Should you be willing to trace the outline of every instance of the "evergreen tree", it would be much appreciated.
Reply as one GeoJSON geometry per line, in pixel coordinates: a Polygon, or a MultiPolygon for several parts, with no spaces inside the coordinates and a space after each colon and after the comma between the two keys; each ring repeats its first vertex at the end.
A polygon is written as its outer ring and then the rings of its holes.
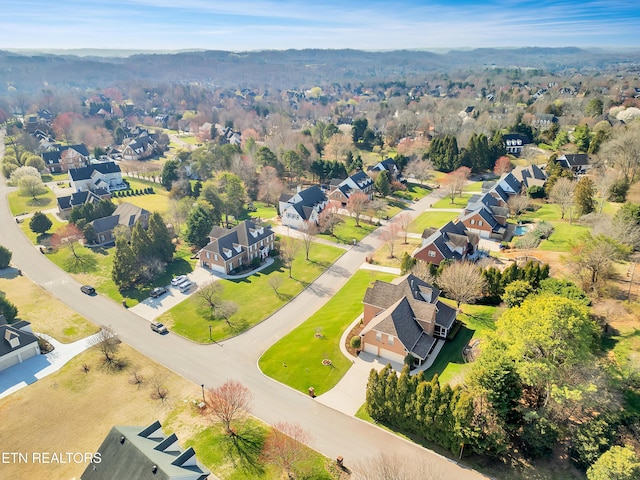
{"type": "Polygon", "coordinates": [[[395,399],[396,401],[396,394],[398,379],[396,372],[391,368],[387,373],[386,377],[384,380],[384,393],[383,416],[384,420],[394,426],[399,426],[397,421],[395,399]]]}
{"type": "Polygon", "coordinates": [[[134,256],[139,264],[143,264],[154,258],[153,249],[149,236],[141,221],[137,222],[134,226],[131,233],[130,244],[134,256]]]}
{"type": "Polygon", "coordinates": [[[172,259],[175,248],[168,230],[161,216],[158,212],[154,212],[151,216],[148,227],[148,234],[154,256],[158,258],[165,263],[169,263],[172,259]]]}
{"type": "Polygon", "coordinates": [[[52,222],[47,216],[47,215],[37,210],[33,215],[30,220],[29,225],[31,231],[37,234],[43,234],[47,232],[52,226],[52,222]]]}
{"type": "Polygon", "coordinates": [[[387,172],[383,169],[378,175],[374,183],[374,187],[377,193],[383,198],[390,194],[390,184],[387,172]]]}
{"type": "Polygon", "coordinates": [[[384,381],[387,371],[390,367],[387,366],[378,373],[375,369],[371,369],[367,386],[366,395],[366,406],[367,412],[374,420],[378,421],[382,419],[384,400],[384,381]]]}
{"type": "Polygon", "coordinates": [[[213,213],[213,209],[209,205],[201,203],[197,203],[192,209],[187,218],[185,240],[191,245],[198,248],[204,247],[208,242],[208,236],[214,224],[213,213]]]}
{"type": "Polygon", "coordinates": [[[166,161],[163,167],[161,175],[162,178],[161,183],[165,187],[167,191],[170,191],[174,182],[177,181],[179,177],[178,172],[179,164],[177,160],[171,159],[166,161]]]}
{"type": "Polygon", "coordinates": [[[138,277],[138,265],[135,256],[126,236],[121,236],[116,237],[115,251],[112,270],[112,279],[121,291],[132,287],[135,283],[138,277]]]}
{"type": "Polygon", "coordinates": [[[12,323],[16,318],[18,313],[18,309],[15,304],[8,300],[4,292],[0,291],[0,313],[4,316],[8,323],[12,323]]]}
{"type": "Polygon", "coordinates": [[[12,252],[8,249],[2,245],[0,245],[0,269],[3,269],[8,267],[11,261],[12,256],[12,252]]]}
{"type": "Polygon", "coordinates": [[[583,177],[578,182],[575,188],[574,194],[574,198],[578,211],[578,215],[581,216],[595,211],[595,199],[596,189],[592,180],[588,177],[583,177]]]}

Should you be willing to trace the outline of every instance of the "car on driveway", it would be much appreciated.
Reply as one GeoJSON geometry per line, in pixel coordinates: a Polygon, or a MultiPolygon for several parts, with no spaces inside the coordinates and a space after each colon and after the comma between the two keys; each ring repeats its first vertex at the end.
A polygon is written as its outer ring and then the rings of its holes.
{"type": "Polygon", "coordinates": [[[189,280],[185,280],[185,281],[179,284],[178,287],[181,293],[187,293],[191,288],[194,284],[189,280]]]}
{"type": "Polygon", "coordinates": [[[155,287],[150,293],[150,297],[154,298],[158,298],[159,297],[167,292],[167,288],[163,287],[155,287]]]}
{"type": "Polygon", "coordinates": [[[168,333],[167,329],[162,323],[158,322],[152,322],[150,326],[153,331],[162,334],[168,333]]]}
{"type": "Polygon", "coordinates": [[[185,275],[181,275],[174,277],[171,281],[171,285],[173,286],[177,286],[187,280],[187,276],[185,275]]]}
{"type": "Polygon", "coordinates": [[[94,287],[87,285],[82,285],[81,287],[81,291],[86,294],[89,295],[94,295],[96,292],[94,287]]]}

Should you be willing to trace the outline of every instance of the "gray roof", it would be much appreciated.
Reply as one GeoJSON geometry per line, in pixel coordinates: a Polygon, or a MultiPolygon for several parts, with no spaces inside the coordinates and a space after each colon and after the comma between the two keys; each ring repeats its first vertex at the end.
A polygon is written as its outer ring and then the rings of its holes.
{"type": "Polygon", "coordinates": [[[101,463],[89,463],[80,480],[153,480],[206,480],[211,473],[197,461],[194,449],[190,447],[183,451],[178,444],[178,438],[174,433],[166,437],[162,431],[160,422],[156,421],[148,427],[124,426],[114,426],[109,433],[98,450],[101,455],[101,463]]]}
{"type": "Polygon", "coordinates": [[[589,158],[587,154],[566,154],[562,156],[557,160],[561,161],[565,160],[568,167],[581,166],[589,165],[589,158]]]}
{"type": "Polygon", "coordinates": [[[224,260],[228,260],[236,257],[240,255],[250,246],[258,243],[273,234],[273,230],[269,226],[261,227],[250,221],[246,220],[234,227],[230,229],[219,227],[213,227],[209,235],[210,243],[202,249],[220,254],[224,260]]]}
{"type": "Polygon", "coordinates": [[[110,161],[111,162],[105,162],[92,164],[88,166],[75,169],[70,169],[69,174],[74,181],[90,179],[94,171],[97,171],[103,174],[107,174],[116,173],[121,171],[120,167],[114,162],[110,161]]]}
{"type": "Polygon", "coordinates": [[[116,209],[111,216],[100,218],[90,223],[94,226],[96,233],[106,232],[114,229],[117,225],[121,225],[129,227],[133,227],[143,214],[149,216],[150,212],[142,208],[127,202],[123,202],[116,207],[116,209]]]}
{"type": "Polygon", "coordinates": [[[100,197],[96,194],[90,191],[86,191],[75,192],[68,196],[60,197],[57,198],[58,207],[63,210],[83,205],[86,203],[91,203],[100,201],[100,197]]]}
{"type": "Polygon", "coordinates": [[[21,329],[30,325],[27,321],[22,321],[16,322],[12,324],[8,324],[4,316],[0,315],[0,357],[31,344],[38,342],[37,338],[32,332],[27,331],[21,329]],[[19,344],[15,347],[11,347],[10,340],[14,338],[19,338],[19,344]]]}

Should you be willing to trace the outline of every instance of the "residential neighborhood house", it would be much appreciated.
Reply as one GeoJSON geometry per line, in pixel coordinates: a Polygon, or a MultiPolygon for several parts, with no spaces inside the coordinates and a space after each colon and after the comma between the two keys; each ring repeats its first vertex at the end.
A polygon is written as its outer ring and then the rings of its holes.
{"type": "Polygon", "coordinates": [[[57,198],[58,215],[63,219],[68,219],[70,213],[73,208],[81,206],[88,203],[96,203],[103,199],[110,199],[111,195],[109,191],[105,189],[97,189],[93,191],[85,190],[79,192],[75,192],[68,196],[58,197],[57,198]]]}
{"type": "Polygon", "coordinates": [[[244,265],[248,266],[256,258],[261,261],[267,258],[274,245],[274,233],[270,227],[258,226],[250,221],[244,221],[232,228],[214,227],[209,234],[210,243],[198,252],[199,265],[207,269],[223,273],[228,273],[244,265]]]}
{"type": "Polygon", "coordinates": [[[388,158],[368,168],[368,172],[376,172],[387,171],[390,176],[390,181],[402,181],[404,180],[401,175],[399,167],[393,159],[388,158]]]}
{"type": "Polygon", "coordinates": [[[329,200],[343,206],[345,206],[349,198],[353,193],[358,192],[364,193],[371,201],[374,191],[374,183],[372,178],[363,171],[358,171],[346,179],[335,183],[332,181],[330,184],[330,188],[328,196],[329,200]]]}
{"type": "Polygon", "coordinates": [[[478,251],[479,235],[468,230],[462,222],[455,223],[450,221],[444,226],[439,229],[433,228],[427,228],[423,231],[422,238],[422,245],[413,252],[411,256],[418,260],[438,265],[444,260],[460,261],[468,259],[473,261],[478,251]]]}
{"type": "Polygon", "coordinates": [[[50,173],[65,173],[72,169],[78,169],[87,165],[90,160],[90,154],[87,148],[84,144],[80,144],[67,146],[62,146],[55,144],[51,149],[42,153],[42,158],[46,166],[50,173]]]}
{"type": "Polygon", "coordinates": [[[305,222],[310,222],[317,223],[321,212],[326,207],[328,200],[326,196],[318,186],[312,186],[303,190],[299,188],[295,194],[289,194],[283,193],[279,200],[279,213],[281,217],[282,225],[298,229],[302,228],[305,222]]]}
{"type": "Polygon", "coordinates": [[[25,321],[19,321],[9,324],[3,315],[0,313],[0,371],[7,369],[41,353],[37,338],[33,333],[29,322],[25,321]]]}
{"type": "Polygon", "coordinates": [[[101,460],[89,463],[81,476],[81,480],[122,480],[126,479],[145,480],[203,480],[216,478],[202,465],[198,462],[194,449],[190,447],[184,451],[179,445],[178,438],[174,433],[165,437],[159,420],[147,427],[125,426],[114,426],[110,431],[98,449],[95,456],[101,460]]]}
{"type": "Polygon", "coordinates": [[[503,139],[507,153],[511,154],[515,156],[519,156],[526,145],[531,144],[531,140],[525,135],[520,134],[516,133],[512,133],[503,135],[503,139]]]}
{"type": "Polygon", "coordinates": [[[116,207],[116,209],[111,216],[97,219],[89,223],[93,226],[96,233],[99,245],[110,244],[115,242],[115,228],[120,225],[127,227],[131,229],[138,222],[142,222],[144,228],[148,228],[148,223],[150,216],[150,212],[144,209],[127,202],[123,202],[116,207]]]}
{"type": "Polygon", "coordinates": [[[591,168],[590,162],[587,154],[582,153],[580,154],[564,154],[557,159],[557,162],[561,164],[564,168],[569,169],[576,175],[580,175],[585,174],[587,170],[591,168]]]}
{"type": "Polygon", "coordinates": [[[421,365],[433,351],[439,341],[444,341],[453,327],[458,313],[456,309],[445,304],[439,300],[440,291],[412,274],[397,279],[392,283],[376,280],[373,286],[368,288],[364,297],[363,329],[360,335],[362,339],[362,347],[364,351],[388,360],[402,364],[409,353],[414,359],[414,365],[421,365]]]}
{"type": "Polygon", "coordinates": [[[78,192],[85,190],[93,191],[99,189],[104,189],[111,191],[120,188],[123,184],[120,167],[112,160],[107,162],[93,163],[83,167],[75,168],[69,170],[70,184],[74,191],[78,192]]]}

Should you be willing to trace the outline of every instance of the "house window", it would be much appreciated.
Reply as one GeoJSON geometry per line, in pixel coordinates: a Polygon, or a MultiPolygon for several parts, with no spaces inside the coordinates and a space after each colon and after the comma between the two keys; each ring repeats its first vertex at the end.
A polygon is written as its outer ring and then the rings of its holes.
{"type": "Polygon", "coordinates": [[[388,335],[388,345],[391,345],[391,347],[394,343],[394,337],[390,335],[388,335]]]}
{"type": "Polygon", "coordinates": [[[214,254],[214,260],[217,261],[218,261],[218,254],[216,254],[218,253],[214,254]]]}
{"type": "Polygon", "coordinates": [[[206,252],[206,258],[209,259],[210,257],[210,252],[206,252]]]}
{"type": "Polygon", "coordinates": [[[483,222],[482,221],[478,221],[478,226],[482,226],[483,224],[483,222]]]}
{"type": "Polygon", "coordinates": [[[471,225],[475,225],[475,220],[473,219],[471,219],[470,222],[471,225]]]}
{"type": "Polygon", "coordinates": [[[376,340],[377,342],[381,342],[382,338],[382,336],[380,332],[376,332],[376,340]]]}
{"type": "Polygon", "coordinates": [[[434,257],[436,256],[436,252],[434,251],[429,251],[428,254],[429,257],[434,257]]]}

